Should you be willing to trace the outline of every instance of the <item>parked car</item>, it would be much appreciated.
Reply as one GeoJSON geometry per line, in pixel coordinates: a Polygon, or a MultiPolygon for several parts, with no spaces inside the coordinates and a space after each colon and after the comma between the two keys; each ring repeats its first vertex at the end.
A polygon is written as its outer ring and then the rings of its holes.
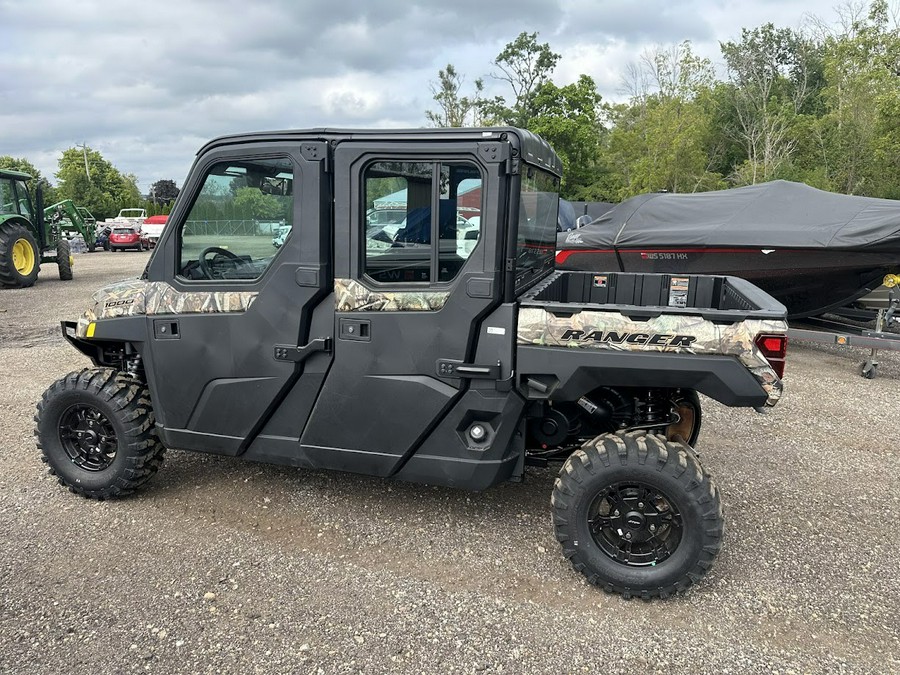
{"type": "Polygon", "coordinates": [[[111,250],[115,251],[129,249],[134,249],[138,251],[144,250],[144,246],[141,240],[141,233],[139,228],[129,227],[120,227],[113,228],[109,236],[109,245],[111,250]]]}

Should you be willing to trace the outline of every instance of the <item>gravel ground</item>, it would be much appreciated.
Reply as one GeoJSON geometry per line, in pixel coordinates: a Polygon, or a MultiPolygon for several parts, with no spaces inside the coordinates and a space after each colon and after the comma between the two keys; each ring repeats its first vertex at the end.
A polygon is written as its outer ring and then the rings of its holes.
{"type": "Polygon", "coordinates": [[[260,465],[172,450],[162,471],[135,497],[105,504],[80,499],[58,487],[39,460],[32,437],[34,403],[53,380],[88,363],[57,334],[59,318],[77,318],[98,286],[140,272],[148,253],[98,253],[77,256],[76,281],[62,284],[49,264],[33,289],[0,291],[0,461],[0,529],[7,540],[0,553],[0,672],[44,673],[80,670],[96,673],[586,672],[743,673],[766,672],[900,672],[900,631],[895,518],[900,509],[900,422],[896,413],[900,357],[885,353],[877,380],[864,380],[855,371],[865,352],[791,344],[785,399],[766,416],[705,401],[705,424],[698,449],[723,492],[728,524],[724,550],[708,578],[687,594],[665,602],[625,601],[594,589],[570,569],[552,535],[549,506],[553,470],[533,471],[523,485],[508,484],[477,494],[355,476],[260,465]]]}

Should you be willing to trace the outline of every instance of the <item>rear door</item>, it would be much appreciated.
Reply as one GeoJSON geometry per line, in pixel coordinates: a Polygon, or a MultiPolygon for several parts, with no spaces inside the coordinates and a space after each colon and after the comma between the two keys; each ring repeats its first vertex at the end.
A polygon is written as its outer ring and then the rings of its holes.
{"type": "MultiPolygon", "coordinates": [[[[242,453],[298,382],[303,382],[311,371],[328,368],[299,362],[297,347],[311,343],[323,348],[312,355],[327,363],[330,322],[322,335],[310,336],[313,310],[332,288],[328,262],[330,231],[330,186],[325,173],[325,143],[257,143],[214,149],[200,158],[177,205],[150,266],[147,299],[150,347],[145,356],[155,409],[168,445],[227,454],[242,453]],[[282,246],[273,245],[274,227],[291,229],[282,246]]],[[[281,436],[298,438],[313,402],[303,399],[291,402],[291,424],[281,426],[281,436]]],[[[322,377],[310,376],[314,390],[322,377]]]]}
{"type": "Polygon", "coordinates": [[[485,236],[484,224],[501,222],[502,196],[498,194],[505,152],[480,152],[477,141],[409,145],[344,141],[335,147],[335,356],[302,441],[304,451],[315,465],[386,476],[396,470],[447,412],[468,384],[451,370],[473,359],[481,320],[498,304],[501,262],[495,232],[485,236]]]}

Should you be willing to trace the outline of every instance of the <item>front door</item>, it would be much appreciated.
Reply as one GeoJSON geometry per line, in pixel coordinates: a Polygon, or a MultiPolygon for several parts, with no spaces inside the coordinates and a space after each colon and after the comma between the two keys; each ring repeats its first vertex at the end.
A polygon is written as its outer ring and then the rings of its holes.
{"type": "MultiPolygon", "coordinates": [[[[168,446],[239,455],[268,422],[296,384],[303,381],[310,363],[298,363],[295,347],[309,344],[313,310],[332,287],[327,264],[330,211],[330,185],[323,179],[325,144],[319,142],[286,144],[262,143],[231,148],[226,145],[202,155],[184,189],[187,199],[180,199],[148,270],[147,309],[151,347],[144,356],[160,434],[168,446]]],[[[298,439],[312,404],[292,401],[291,427],[298,439]]],[[[317,355],[328,361],[330,352],[323,350],[317,355]]]]}
{"type": "Polygon", "coordinates": [[[364,141],[344,141],[334,148],[335,198],[334,360],[301,441],[309,464],[385,476],[396,472],[467,388],[467,380],[447,375],[448,364],[472,361],[482,319],[498,304],[501,267],[496,232],[485,237],[487,224],[500,222],[501,197],[496,193],[503,164],[478,153],[478,142],[456,143],[451,147],[419,143],[405,151],[384,143],[369,146],[364,141]]]}

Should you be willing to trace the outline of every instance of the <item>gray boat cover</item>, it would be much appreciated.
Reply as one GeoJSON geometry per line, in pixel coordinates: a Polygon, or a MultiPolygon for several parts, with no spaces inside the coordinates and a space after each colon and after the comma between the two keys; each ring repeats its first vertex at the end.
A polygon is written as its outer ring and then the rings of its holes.
{"type": "Polygon", "coordinates": [[[823,191],[798,182],[778,181],[721,191],[679,194],[657,193],[640,195],[627,200],[580,229],[561,233],[558,238],[558,249],[595,249],[686,246],[695,247],[820,248],[900,252],[900,200],[894,200],[844,195],[823,191]]]}

